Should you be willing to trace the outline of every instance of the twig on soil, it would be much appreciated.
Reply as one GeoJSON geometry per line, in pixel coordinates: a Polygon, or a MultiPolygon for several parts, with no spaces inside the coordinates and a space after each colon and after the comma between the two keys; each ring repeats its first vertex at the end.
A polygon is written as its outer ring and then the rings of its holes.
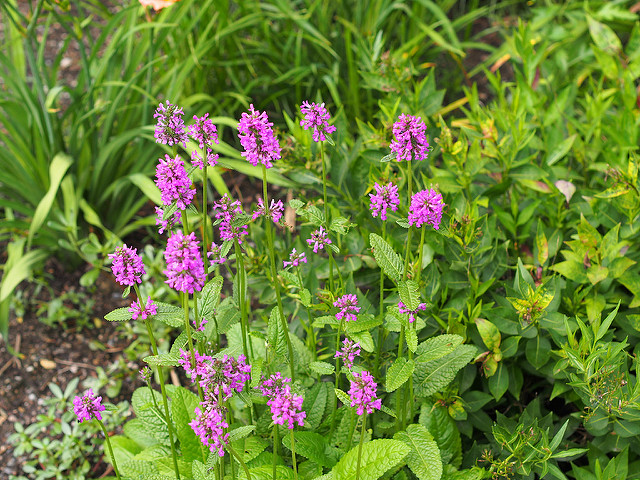
{"type": "Polygon", "coordinates": [[[97,370],[97,367],[94,366],[89,364],[77,362],[73,362],[61,359],[55,358],[54,357],[54,361],[58,363],[65,364],[63,365],[77,366],[81,368],[86,368],[94,370],[97,370]]]}

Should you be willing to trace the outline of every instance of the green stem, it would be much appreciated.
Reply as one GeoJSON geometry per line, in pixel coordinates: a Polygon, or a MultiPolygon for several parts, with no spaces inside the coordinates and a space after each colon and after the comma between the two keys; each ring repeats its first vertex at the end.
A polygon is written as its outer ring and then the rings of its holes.
{"type": "Polygon", "coordinates": [[[296,462],[295,445],[295,441],[293,431],[293,429],[290,430],[291,441],[292,461],[294,473],[294,480],[298,480],[297,466],[296,462]]]}
{"type": "Polygon", "coordinates": [[[268,251],[269,251],[270,263],[272,282],[275,291],[278,311],[288,350],[291,381],[295,383],[295,372],[293,350],[291,340],[289,336],[289,328],[287,320],[285,317],[282,302],[279,282],[277,277],[277,273],[275,259],[275,252],[272,225],[269,208],[269,204],[267,184],[267,175],[266,166],[262,163],[263,191],[263,199],[265,210],[265,220],[268,251]]]}
{"type": "Polygon", "coordinates": [[[327,230],[329,230],[329,215],[327,199],[327,180],[325,159],[324,152],[324,142],[319,142],[320,153],[322,166],[323,190],[323,201],[325,221],[327,230]]]}
{"type": "Polygon", "coordinates": [[[356,480],[360,480],[360,472],[361,460],[362,448],[364,441],[364,435],[366,428],[367,411],[365,411],[363,415],[363,419],[362,424],[361,433],[358,450],[358,454],[356,472],[356,480]]]}
{"type": "Polygon", "coordinates": [[[277,467],[278,447],[279,443],[278,426],[274,424],[273,431],[273,445],[272,468],[272,480],[277,480],[276,476],[277,472],[277,467]]]}
{"type": "MultiPolygon", "coordinates": [[[[312,353],[314,362],[317,358],[317,351],[316,344],[315,331],[313,325],[311,312],[309,307],[307,305],[306,309],[307,313],[308,327],[304,327],[309,337],[310,345],[308,341],[308,348],[309,346],[312,353]]],[[[304,287],[302,278],[299,267],[296,267],[297,276],[301,286],[301,292],[304,287]]]]}
{"type": "Polygon", "coordinates": [[[237,459],[244,471],[248,480],[251,480],[251,474],[247,466],[243,460],[231,445],[230,443],[226,445],[227,450],[237,459]]]}
{"type": "Polygon", "coordinates": [[[236,267],[238,279],[239,300],[241,317],[241,326],[243,346],[243,352],[245,357],[252,360],[248,353],[248,347],[247,343],[249,342],[247,329],[247,324],[248,320],[247,317],[245,293],[246,286],[245,285],[245,271],[243,255],[237,239],[235,239],[234,244],[236,260],[236,267]]]}
{"type": "MultiPolygon", "coordinates": [[[[407,234],[407,241],[405,258],[404,267],[404,273],[405,277],[408,277],[409,273],[408,269],[411,247],[412,228],[413,227],[409,226],[407,234]]],[[[407,186],[408,184],[407,193],[407,204],[410,209],[412,193],[412,165],[409,160],[407,163],[407,186]]]]}
{"type": "Polygon", "coordinates": [[[421,236],[419,246],[419,256],[417,268],[417,271],[414,278],[418,281],[420,277],[422,272],[423,248],[425,240],[425,236],[426,228],[423,226],[421,229],[421,236]]]}
{"type": "Polygon", "coordinates": [[[102,429],[103,433],[104,433],[110,456],[117,479],[119,480],[121,479],[114,454],[113,453],[112,445],[111,444],[109,435],[102,421],[98,420],[94,414],[94,417],[97,421],[102,429]]]}
{"type": "Polygon", "coordinates": [[[203,260],[205,268],[205,283],[206,283],[209,267],[207,266],[208,262],[207,252],[208,248],[208,242],[207,235],[208,231],[207,224],[207,183],[208,179],[207,174],[206,151],[206,145],[205,147],[204,157],[203,182],[203,197],[202,220],[203,256],[203,260]]]}
{"type": "MultiPolygon", "coordinates": [[[[378,327],[378,337],[374,370],[374,375],[377,379],[379,373],[379,369],[382,349],[382,345],[384,340],[384,329],[383,325],[384,315],[384,271],[380,268],[379,293],[379,314],[381,323],[378,327]]],[[[382,229],[382,238],[386,240],[386,224],[383,220],[382,229]]]]}
{"type": "MultiPolygon", "coordinates": [[[[396,400],[396,409],[398,412],[398,416],[396,422],[396,427],[397,431],[403,430],[404,420],[404,415],[405,411],[404,407],[405,403],[403,398],[404,388],[397,389],[396,400]]],[[[403,358],[403,350],[405,339],[405,328],[403,324],[400,331],[398,350],[397,359],[403,358]]]]}
{"type": "MultiPolygon", "coordinates": [[[[333,410],[329,437],[332,436],[335,428],[335,424],[337,416],[337,395],[334,394],[333,406],[333,410]]],[[[335,387],[336,391],[339,387],[340,373],[340,356],[336,360],[335,383],[335,387]]],[[[344,320],[342,318],[339,324],[337,332],[335,350],[337,351],[339,349],[341,333],[344,320]]]]}

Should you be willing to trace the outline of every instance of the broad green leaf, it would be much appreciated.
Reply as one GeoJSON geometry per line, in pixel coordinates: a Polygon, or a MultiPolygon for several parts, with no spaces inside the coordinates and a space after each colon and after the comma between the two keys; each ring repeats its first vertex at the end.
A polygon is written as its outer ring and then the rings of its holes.
{"type": "Polygon", "coordinates": [[[413,280],[407,280],[401,281],[398,285],[398,291],[402,302],[408,310],[414,311],[418,308],[420,301],[419,287],[417,283],[413,280]]]}
{"type": "Polygon", "coordinates": [[[549,166],[553,165],[565,156],[571,149],[577,137],[577,134],[573,134],[561,142],[550,152],[548,154],[546,161],[547,165],[549,166]]]}
{"type": "MultiPolygon", "coordinates": [[[[412,449],[403,442],[398,440],[384,439],[380,439],[365,443],[362,447],[360,470],[360,480],[378,480],[385,472],[401,463],[412,449]]],[[[359,446],[357,445],[345,455],[332,470],[334,480],[356,480],[356,475],[357,463],[359,446]]]]}
{"type": "Polygon", "coordinates": [[[442,358],[424,363],[417,364],[414,374],[414,386],[415,394],[419,396],[429,396],[439,391],[450,383],[454,378],[459,370],[463,368],[476,354],[476,347],[469,345],[459,345],[455,350],[442,358]]]}
{"type": "Polygon", "coordinates": [[[152,366],[176,366],[180,365],[180,359],[178,355],[171,353],[160,353],[162,354],[148,356],[143,359],[146,363],[152,366]]]}
{"type": "Polygon", "coordinates": [[[406,443],[411,449],[406,459],[407,464],[413,473],[417,476],[419,480],[440,480],[443,470],[443,465],[437,444],[425,426],[418,424],[412,424],[407,427],[406,432],[399,432],[394,435],[394,439],[400,440],[406,443]]]}
{"type": "Polygon", "coordinates": [[[234,429],[228,432],[229,436],[229,441],[233,442],[234,441],[240,440],[245,438],[249,435],[256,429],[256,425],[248,425],[246,426],[242,426],[234,429]]]}
{"type": "Polygon", "coordinates": [[[335,370],[335,366],[326,362],[317,361],[309,363],[309,367],[312,371],[321,375],[328,375],[332,374],[335,370]]]}
{"type": "Polygon", "coordinates": [[[406,340],[408,348],[414,353],[416,352],[418,343],[417,333],[415,329],[410,326],[406,331],[406,340]]]}
{"type": "Polygon", "coordinates": [[[416,352],[417,357],[415,359],[416,362],[427,362],[441,358],[455,350],[464,340],[464,338],[458,335],[447,334],[427,339],[418,346],[416,352]]]}
{"type": "Polygon", "coordinates": [[[536,235],[537,257],[538,261],[541,266],[544,265],[548,258],[549,254],[548,242],[542,226],[542,222],[539,221],[538,223],[536,235]]]}
{"type": "MultiPolygon", "coordinates": [[[[34,234],[39,231],[50,211],[62,180],[68,169],[73,164],[73,159],[68,155],[64,153],[58,153],[53,159],[49,167],[49,187],[47,192],[40,201],[34,213],[28,233],[27,249],[29,251],[34,234]]],[[[0,294],[0,301],[3,299],[0,294]]]]}
{"type": "Polygon", "coordinates": [[[600,325],[597,332],[596,336],[595,341],[597,341],[604,337],[612,323],[618,311],[620,304],[620,300],[616,307],[605,319],[600,325]]]}
{"type": "Polygon", "coordinates": [[[128,179],[136,186],[153,202],[157,205],[161,206],[163,203],[161,197],[161,192],[157,186],[148,176],[141,173],[135,173],[130,175],[129,175],[128,179]]]}
{"type": "Polygon", "coordinates": [[[289,331],[284,331],[282,327],[282,323],[278,307],[274,307],[271,312],[268,323],[267,332],[269,344],[281,358],[286,360],[288,363],[288,349],[285,335],[287,335],[289,331]]]}
{"type": "Polygon", "coordinates": [[[372,233],[370,236],[370,241],[372,252],[376,261],[384,273],[386,275],[395,282],[398,283],[402,277],[404,269],[403,263],[401,258],[383,238],[376,234],[372,233]]]}
{"type": "Polygon", "coordinates": [[[501,335],[499,330],[494,324],[487,320],[482,318],[477,318],[475,321],[478,331],[484,343],[490,351],[496,351],[499,349],[501,341],[501,335]]]}
{"type": "Polygon", "coordinates": [[[132,319],[132,315],[130,311],[129,313],[128,307],[122,307],[114,310],[105,315],[105,319],[109,321],[127,321],[132,319]]]}
{"type": "Polygon", "coordinates": [[[161,302],[155,302],[157,309],[157,313],[154,318],[161,321],[166,324],[172,327],[179,327],[184,325],[184,313],[183,309],[173,305],[161,302]]]}
{"type": "MultiPolygon", "coordinates": [[[[272,465],[266,465],[249,469],[249,472],[251,476],[251,480],[272,480],[272,465]]],[[[281,465],[277,465],[276,470],[276,478],[279,480],[294,480],[294,473],[292,469],[281,465]]],[[[236,472],[238,480],[248,480],[243,468],[239,468],[236,472]]]]}
{"type": "Polygon", "coordinates": [[[535,368],[538,369],[542,368],[549,360],[551,352],[551,345],[549,341],[545,336],[537,335],[536,337],[526,340],[525,354],[528,362],[535,368]]]}
{"type": "Polygon", "coordinates": [[[163,445],[169,445],[169,439],[164,412],[159,410],[155,407],[162,408],[163,403],[162,400],[162,395],[158,392],[154,390],[153,395],[155,399],[155,404],[152,398],[150,391],[148,387],[142,387],[135,390],[132,396],[131,403],[135,414],[143,423],[147,433],[152,436],[163,445]]]}
{"type": "Polygon", "coordinates": [[[172,413],[176,426],[176,431],[182,454],[185,460],[190,461],[197,459],[201,459],[203,455],[208,453],[207,449],[203,449],[202,443],[189,424],[195,417],[195,410],[199,403],[199,399],[197,395],[183,387],[177,387],[172,396],[172,404],[171,402],[172,413]]]}
{"type": "Polygon", "coordinates": [[[134,439],[139,445],[145,448],[158,444],[157,440],[152,436],[149,433],[146,429],[144,424],[139,418],[135,418],[125,423],[123,429],[123,433],[130,438],[134,439]]]}
{"type": "Polygon", "coordinates": [[[610,55],[617,55],[623,51],[621,41],[613,30],[607,25],[597,21],[589,15],[587,15],[587,19],[589,28],[589,31],[594,42],[599,49],[610,55]]]}
{"type": "Polygon", "coordinates": [[[198,301],[198,312],[201,317],[210,318],[214,315],[215,309],[218,305],[223,284],[223,276],[216,276],[208,282],[203,288],[198,301]]]}
{"type": "Polygon", "coordinates": [[[322,421],[326,407],[329,390],[332,386],[327,382],[317,382],[305,396],[302,409],[307,413],[303,427],[311,430],[315,430],[318,428],[322,421]]]}
{"type": "MultiPolygon", "coordinates": [[[[300,455],[324,467],[332,468],[336,463],[335,459],[326,453],[328,445],[326,437],[316,432],[304,431],[294,432],[296,455],[300,455]]],[[[290,435],[285,435],[282,440],[283,444],[291,451],[291,439],[290,435]]]]}
{"type": "Polygon", "coordinates": [[[372,335],[369,331],[360,331],[362,332],[352,333],[349,335],[352,339],[360,344],[361,348],[368,352],[373,352],[375,348],[372,335]]]}
{"type": "Polygon", "coordinates": [[[422,405],[419,417],[419,423],[425,426],[429,431],[438,445],[443,464],[445,465],[450,464],[457,468],[461,465],[462,459],[462,446],[460,432],[455,421],[450,416],[446,408],[436,405],[428,401],[422,405]]]}
{"type": "Polygon", "coordinates": [[[192,473],[195,480],[215,480],[215,471],[208,472],[206,466],[201,462],[195,459],[192,464],[192,473]]]}
{"type": "Polygon", "coordinates": [[[30,277],[33,267],[47,258],[49,254],[42,250],[33,250],[19,257],[11,266],[8,270],[5,270],[0,288],[0,302],[1,302],[8,298],[19,283],[30,277]]]}
{"type": "Polygon", "coordinates": [[[413,360],[407,360],[405,357],[397,358],[392,366],[388,369],[386,377],[386,388],[388,392],[393,392],[405,383],[412,375],[415,367],[415,364],[413,360]]]}
{"type": "Polygon", "coordinates": [[[503,363],[500,363],[497,370],[495,374],[489,378],[488,383],[489,390],[496,400],[499,400],[506,392],[508,388],[509,384],[509,377],[507,368],[505,367],[503,363]]]}

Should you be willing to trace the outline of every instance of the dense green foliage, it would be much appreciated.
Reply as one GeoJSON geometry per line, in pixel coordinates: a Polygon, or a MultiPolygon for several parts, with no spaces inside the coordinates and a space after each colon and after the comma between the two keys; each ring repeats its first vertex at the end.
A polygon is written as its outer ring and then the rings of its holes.
{"type": "MultiPolygon", "coordinates": [[[[304,100],[325,101],[337,127],[332,146],[325,146],[330,225],[339,280],[334,292],[327,286],[333,268],[324,256],[311,254],[300,275],[278,271],[291,336],[279,321],[269,265],[269,230],[259,221],[251,225],[251,240],[243,250],[248,286],[240,284],[235,265],[210,281],[197,307],[213,320],[195,341],[209,341],[233,356],[243,352],[240,318],[248,311],[254,359],[251,386],[257,386],[261,372],[287,371],[293,362],[308,419],[293,435],[301,479],[394,479],[571,478],[578,480],[637,478],[640,470],[640,382],[637,377],[640,330],[640,271],[638,149],[640,53],[640,23],[630,1],[547,2],[539,6],[491,8],[448,1],[387,2],[309,1],[237,2],[184,0],[148,18],[136,2],[110,13],[97,2],[72,2],[101,19],[101,36],[87,47],[77,87],[59,85],[56,65],[47,67],[33,36],[37,18],[68,26],[70,43],[91,26],[76,15],[63,15],[65,5],[34,2],[41,11],[20,19],[10,2],[2,6],[9,34],[0,61],[5,81],[0,93],[0,188],[0,232],[11,242],[0,294],[0,323],[5,337],[11,291],[51,253],[71,252],[101,269],[105,257],[128,233],[155,222],[135,216],[146,201],[160,202],[152,180],[153,164],[164,150],[153,144],[151,115],[159,99],[184,106],[188,118],[209,111],[220,131],[220,165],[208,175],[215,192],[224,193],[223,168],[261,176],[241,158],[235,127],[249,103],[268,110],[285,152],[268,181],[289,188],[296,228],[277,229],[275,245],[280,261],[295,247],[304,252],[311,231],[329,221],[322,210],[322,163],[318,147],[299,124],[298,105],[304,100]],[[414,189],[437,187],[447,204],[440,229],[407,236],[406,166],[387,159],[393,124],[402,112],[423,117],[433,149],[427,161],[412,164],[414,189]],[[375,375],[384,409],[371,415],[360,452],[359,420],[334,375],[337,324],[332,302],[343,293],[356,293],[362,310],[356,323],[346,323],[346,334],[363,346],[361,366],[375,375]],[[403,203],[385,225],[367,208],[373,183],[397,182],[403,203]],[[413,310],[422,300],[430,306],[412,327],[396,306],[400,299],[413,310]],[[490,35],[499,36],[498,47],[481,42],[490,35]],[[62,109],[60,93],[68,92],[72,101],[62,109]],[[495,26],[480,30],[487,15],[495,26]],[[15,113],[27,105],[27,120],[15,113]]],[[[131,401],[135,416],[114,439],[114,455],[125,477],[164,478],[175,471],[158,391],[137,389],[131,401]]],[[[268,409],[259,394],[246,394],[233,403],[232,443],[256,478],[272,478],[272,453],[278,453],[277,478],[293,478],[291,440],[285,427],[279,434],[282,445],[273,447],[268,409]]],[[[199,399],[189,388],[166,386],[184,478],[209,479],[218,455],[203,455],[196,435],[186,425],[199,399]]],[[[186,343],[177,296],[163,284],[160,265],[142,286],[146,294],[164,299],[157,318],[177,331],[172,350],[146,359],[149,364],[172,368],[186,343]]],[[[131,318],[125,308],[106,317],[120,322],[131,318]]],[[[238,462],[225,458],[240,478],[245,478],[238,462]]],[[[148,237],[158,247],[163,241],[154,233],[148,237]]]]}

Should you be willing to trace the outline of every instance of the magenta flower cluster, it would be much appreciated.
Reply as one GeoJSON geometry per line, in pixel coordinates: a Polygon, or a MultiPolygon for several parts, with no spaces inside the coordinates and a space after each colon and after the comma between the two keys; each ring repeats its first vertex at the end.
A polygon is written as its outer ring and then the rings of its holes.
{"type": "Polygon", "coordinates": [[[438,230],[440,226],[444,204],[441,194],[432,189],[426,189],[418,192],[412,196],[408,217],[409,225],[414,225],[419,228],[424,224],[432,225],[434,229],[438,230]]]}
{"type": "Polygon", "coordinates": [[[416,319],[420,311],[425,311],[427,307],[427,303],[420,303],[415,310],[409,310],[401,300],[398,304],[399,313],[404,314],[409,316],[409,323],[413,323],[416,319]]]}
{"type": "Polygon", "coordinates": [[[184,121],[182,117],[184,113],[182,108],[172,105],[168,100],[164,106],[161,102],[153,116],[157,121],[154,133],[157,143],[166,144],[170,146],[174,145],[181,144],[186,148],[187,134],[186,136],[184,121]]]}
{"type": "Polygon", "coordinates": [[[390,146],[392,153],[396,153],[396,160],[400,161],[423,160],[427,158],[429,148],[429,144],[426,139],[426,126],[420,117],[405,114],[401,114],[393,127],[393,133],[395,137],[390,146]]]}
{"type": "Polygon", "coordinates": [[[393,211],[397,211],[399,203],[398,187],[391,182],[386,185],[380,185],[376,182],[373,189],[377,192],[369,194],[371,202],[370,206],[370,210],[373,217],[380,215],[381,220],[387,220],[387,209],[389,208],[393,211]]]}
{"type": "Polygon", "coordinates": [[[208,447],[211,453],[217,453],[220,457],[224,456],[224,446],[228,441],[229,434],[225,432],[225,428],[228,428],[228,424],[225,419],[226,412],[225,408],[215,403],[207,402],[201,402],[199,407],[195,408],[196,418],[189,423],[189,425],[200,439],[203,444],[208,447]]]}
{"type": "Polygon", "coordinates": [[[102,396],[95,396],[91,388],[81,396],[76,396],[73,401],[74,409],[74,413],[77,415],[78,419],[81,423],[85,420],[91,420],[93,416],[98,420],[102,420],[100,412],[105,410],[105,406],[102,403],[102,396]]]}
{"type": "Polygon", "coordinates": [[[204,285],[206,276],[204,270],[204,264],[199,252],[199,246],[194,231],[187,235],[183,235],[182,231],[178,230],[169,238],[164,255],[167,267],[163,272],[167,277],[166,283],[172,288],[182,292],[188,292],[192,294],[195,290],[200,291],[204,285]]]}
{"type": "Polygon", "coordinates": [[[226,260],[222,252],[222,245],[218,245],[214,242],[212,242],[209,249],[207,253],[207,257],[209,258],[211,267],[216,265],[224,263],[226,260]]]}
{"type": "Polygon", "coordinates": [[[328,237],[328,233],[324,229],[322,226],[317,230],[311,233],[311,238],[306,240],[309,245],[313,247],[313,252],[316,253],[320,250],[324,249],[324,246],[332,243],[328,237]]]}
{"type": "Polygon", "coordinates": [[[302,411],[303,397],[292,392],[291,390],[290,379],[282,377],[278,372],[262,382],[260,389],[264,396],[270,397],[266,404],[271,407],[272,421],[278,425],[284,425],[286,422],[289,429],[293,429],[296,422],[300,426],[304,426],[304,420],[306,417],[306,412],[302,411]]]}
{"type": "Polygon", "coordinates": [[[199,325],[197,323],[195,319],[192,322],[192,324],[195,330],[200,332],[204,332],[206,324],[208,323],[208,320],[206,318],[202,318],[202,319],[199,325]]]}
{"type": "Polygon", "coordinates": [[[272,130],[273,123],[269,122],[266,112],[260,112],[254,109],[251,103],[249,113],[242,113],[240,121],[238,125],[239,137],[243,150],[242,154],[254,167],[262,163],[267,169],[272,167],[272,161],[281,158],[281,148],[272,130]]]}
{"type": "Polygon", "coordinates": [[[336,318],[339,320],[345,319],[347,321],[356,321],[357,319],[356,313],[359,313],[360,309],[357,305],[358,301],[356,295],[352,294],[345,294],[337,299],[333,305],[341,310],[336,314],[336,318]]]}
{"type": "MultiPolygon", "coordinates": [[[[284,205],[282,201],[278,200],[272,199],[270,203],[269,211],[269,215],[273,221],[276,225],[282,217],[284,213],[284,205]]],[[[266,214],[265,206],[262,198],[258,198],[257,204],[257,209],[253,212],[252,216],[252,220],[255,220],[261,216],[266,214]]]]}
{"type": "Polygon", "coordinates": [[[117,247],[114,253],[107,256],[112,259],[112,271],[118,283],[123,286],[132,286],[136,283],[142,283],[141,276],[145,274],[145,269],[141,258],[137,253],[137,249],[128,247],[124,243],[121,247],[117,247]]]}
{"type": "Polygon", "coordinates": [[[156,217],[156,226],[159,226],[159,233],[162,234],[165,230],[170,231],[175,225],[179,223],[181,219],[181,210],[177,209],[165,219],[165,210],[159,207],[155,207],[156,217]]]}
{"type": "Polygon", "coordinates": [[[190,205],[196,193],[195,189],[191,188],[192,183],[189,178],[183,162],[179,156],[173,158],[166,154],[164,159],[159,159],[159,163],[156,168],[156,184],[160,190],[161,194],[161,199],[164,205],[171,205],[175,200],[177,208],[184,211],[190,205]]]}
{"type": "Polygon", "coordinates": [[[350,370],[353,368],[355,357],[360,355],[360,344],[349,339],[345,338],[343,341],[343,345],[342,349],[336,351],[334,358],[342,358],[345,366],[350,370]]]}
{"type": "Polygon", "coordinates": [[[234,221],[239,215],[243,214],[243,210],[239,201],[234,201],[225,193],[222,198],[213,204],[214,215],[216,219],[220,220],[219,228],[221,240],[232,241],[237,239],[239,244],[242,244],[242,237],[248,234],[248,227],[246,224],[242,225],[236,225],[234,221]]]}
{"type": "Polygon", "coordinates": [[[349,392],[352,407],[357,407],[357,415],[363,415],[365,411],[370,414],[375,409],[381,409],[381,399],[378,398],[376,393],[377,385],[372,375],[368,371],[363,371],[359,374],[357,373],[353,373],[353,379],[351,380],[349,392]]]}
{"type": "MultiPolygon", "coordinates": [[[[189,126],[188,130],[190,135],[198,141],[199,148],[203,150],[206,158],[208,166],[216,166],[219,155],[213,153],[212,147],[213,143],[219,143],[216,127],[208,117],[208,112],[202,117],[193,116],[195,123],[189,126]]],[[[197,150],[193,150],[191,155],[192,163],[202,170],[204,167],[204,160],[197,150]]]]}
{"type": "Polygon", "coordinates": [[[286,268],[290,266],[294,267],[298,267],[302,263],[307,263],[306,255],[304,252],[298,253],[294,247],[290,254],[289,261],[283,261],[283,268],[286,268]]]}
{"type": "Polygon", "coordinates": [[[312,129],[313,131],[312,137],[315,142],[324,141],[326,140],[326,135],[336,131],[336,127],[327,123],[331,118],[326,108],[324,103],[320,104],[312,103],[310,105],[308,101],[304,101],[300,107],[302,113],[305,117],[300,121],[300,125],[303,126],[305,130],[312,129]]]}
{"type": "Polygon", "coordinates": [[[145,320],[150,316],[157,314],[157,308],[155,304],[151,299],[151,297],[147,297],[146,303],[144,307],[142,305],[140,299],[139,299],[132,303],[128,310],[132,315],[132,319],[136,320],[140,317],[145,320]]]}

